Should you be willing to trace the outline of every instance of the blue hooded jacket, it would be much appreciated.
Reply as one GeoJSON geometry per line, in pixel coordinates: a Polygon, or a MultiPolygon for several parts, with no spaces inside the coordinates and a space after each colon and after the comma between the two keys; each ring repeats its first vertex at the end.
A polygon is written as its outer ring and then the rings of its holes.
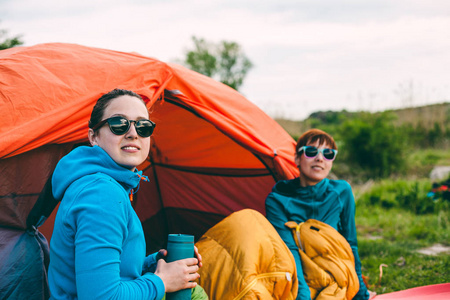
{"type": "Polygon", "coordinates": [[[355,260],[355,267],[358,277],[360,285],[360,290],[353,299],[364,300],[369,298],[369,294],[365,285],[362,279],[360,258],[358,252],[355,221],[355,203],[351,187],[346,181],[325,179],[313,186],[301,187],[299,178],[291,180],[286,180],[277,182],[266,199],[266,214],[267,218],[272,224],[293,254],[296,264],[299,287],[297,299],[311,299],[310,292],[303,275],[301,262],[298,248],[295,242],[290,229],[283,225],[289,221],[294,221],[297,223],[305,222],[309,219],[315,219],[323,222],[331,226],[335,229],[347,240],[351,247],[355,260]]]}
{"type": "Polygon", "coordinates": [[[141,172],[134,172],[119,165],[99,146],[89,147],[83,146],[77,148],[61,159],[56,168],[52,178],[53,194],[56,199],[61,201],[56,217],[50,245],[49,285],[52,299],[162,299],[165,291],[164,284],[160,277],[147,271],[156,267],[156,253],[145,258],[146,247],[142,225],[131,204],[129,196],[131,190],[139,185],[141,172]]]}

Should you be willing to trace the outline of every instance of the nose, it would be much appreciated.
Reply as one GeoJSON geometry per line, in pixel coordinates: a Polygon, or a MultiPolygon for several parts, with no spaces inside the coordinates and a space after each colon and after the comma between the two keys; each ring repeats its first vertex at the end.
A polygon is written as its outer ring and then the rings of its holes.
{"type": "Polygon", "coordinates": [[[323,154],[320,150],[315,158],[316,160],[320,160],[320,161],[324,159],[324,158],[323,154]]]}
{"type": "Polygon", "coordinates": [[[127,138],[133,139],[137,139],[138,136],[135,125],[136,123],[136,121],[131,120],[130,123],[130,127],[128,131],[125,136],[127,138]]]}

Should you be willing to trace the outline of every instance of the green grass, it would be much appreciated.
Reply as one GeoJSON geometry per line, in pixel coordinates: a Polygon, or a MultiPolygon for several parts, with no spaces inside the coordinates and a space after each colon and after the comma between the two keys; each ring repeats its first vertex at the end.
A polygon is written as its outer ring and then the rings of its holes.
{"type": "Polygon", "coordinates": [[[426,196],[432,187],[432,182],[428,177],[433,167],[439,165],[450,165],[450,151],[446,149],[426,149],[424,150],[413,150],[408,154],[406,168],[404,176],[370,181],[365,184],[353,187],[357,203],[356,214],[356,220],[358,235],[358,243],[363,275],[368,277],[369,290],[375,291],[378,295],[426,285],[445,283],[450,283],[450,252],[433,255],[420,254],[417,250],[439,244],[450,247],[450,201],[442,199],[434,200],[426,196]],[[383,275],[380,282],[380,267],[383,263],[388,266],[382,269],[383,275]]]}
{"type": "Polygon", "coordinates": [[[371,184],[368,190],[357,186],[354,191],[360,205],[379,206],[386,209],[393,208],[399,208],[410,211],[417,214],[424,214],[438,212],[444,209],[449,209],[450,202],[442,199],[441,198],[434,200],[427,195],[432,189],[432,182],[428,179],[413,180],[397,179],[383,179],[371,184]]]}
{"type": "MultiPolygon", "coordinates": [[[[450,150],[446,149],[414,149],[408,153],[405,174],[390,178],[364,182],[360,186],[356,185],[357,180],[353,180],[353,188],[357,202],[356,215],[356,220],[358,235],[358,243],[363,275],[368,277],[369,290],[381,294],[393,292],[421,286],[450,282],[450,252],[433,255],[422,254],[416,251],[439,243],[450,248],[450,201],[442,199],[434,200],[426,196],[432,187],[432,182],[428,177],[433,167],[439,165],[450,166],[450,150]],[[383,275],[380,282],[380,267],[383,263],[388,266],[383,268],[383,275]]],[[[353,174],[345,168],[341,168],[344,177],[352,178],[353,174]]]]}
{"type": "Polygon", "coordinates": [[[417,178],[428,177],[430,172],[434,166],[450,166],[450,151],[447,147],[442,149],[435,149],[415,150],[411,152],[408,156],[407,161],[407,174],[412,175],[417,178]]]}
{"type": "Polygon", "coordinates": [[[363,275],[368,276],[369,289],[380,294],[402,290],[420,286],[450,282],[450,254],[440,254],[435,256],[420,254],[417,250],[438,243],[448,246],[450,241],[449,236],[450,227],[449,220],[449,211],[445,209],[432,214],[417,215],[410,211],[398,208],[385,209],[379,206],[362,205],[358,203],[356,219],[358,234],[359,253],[361,258],[363,275]],[[389,266],[384,268],[381,283],[379,280],[381,263],[389,266]]]}

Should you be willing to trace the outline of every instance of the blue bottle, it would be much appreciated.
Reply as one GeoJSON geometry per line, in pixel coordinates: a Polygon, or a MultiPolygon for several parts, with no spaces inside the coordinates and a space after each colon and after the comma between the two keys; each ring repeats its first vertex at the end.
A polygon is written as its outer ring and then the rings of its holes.
{"type": "MultiPolygon", "coordinates": [[[[169,234],[168,236],[167,253],[168,251],[166,261],[171,262],[182,259],[194,257],[194,236],[190,235],[180,234],[169,234]]],[[[191,300],[191,289],[185,289],[175,292],[166,294],[166,300],[191,300]]]]}

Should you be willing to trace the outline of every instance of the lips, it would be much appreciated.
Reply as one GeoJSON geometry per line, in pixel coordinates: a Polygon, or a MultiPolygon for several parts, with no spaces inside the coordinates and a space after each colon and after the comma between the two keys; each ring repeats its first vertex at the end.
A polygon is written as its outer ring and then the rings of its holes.
{"type": "Polygon", "coordinates": [[[134,145],[126,145],[124,146],[120,149],[125,150],[132,150],[130,151],[140,150],[140,148],[138,146],[134,145]]]}

